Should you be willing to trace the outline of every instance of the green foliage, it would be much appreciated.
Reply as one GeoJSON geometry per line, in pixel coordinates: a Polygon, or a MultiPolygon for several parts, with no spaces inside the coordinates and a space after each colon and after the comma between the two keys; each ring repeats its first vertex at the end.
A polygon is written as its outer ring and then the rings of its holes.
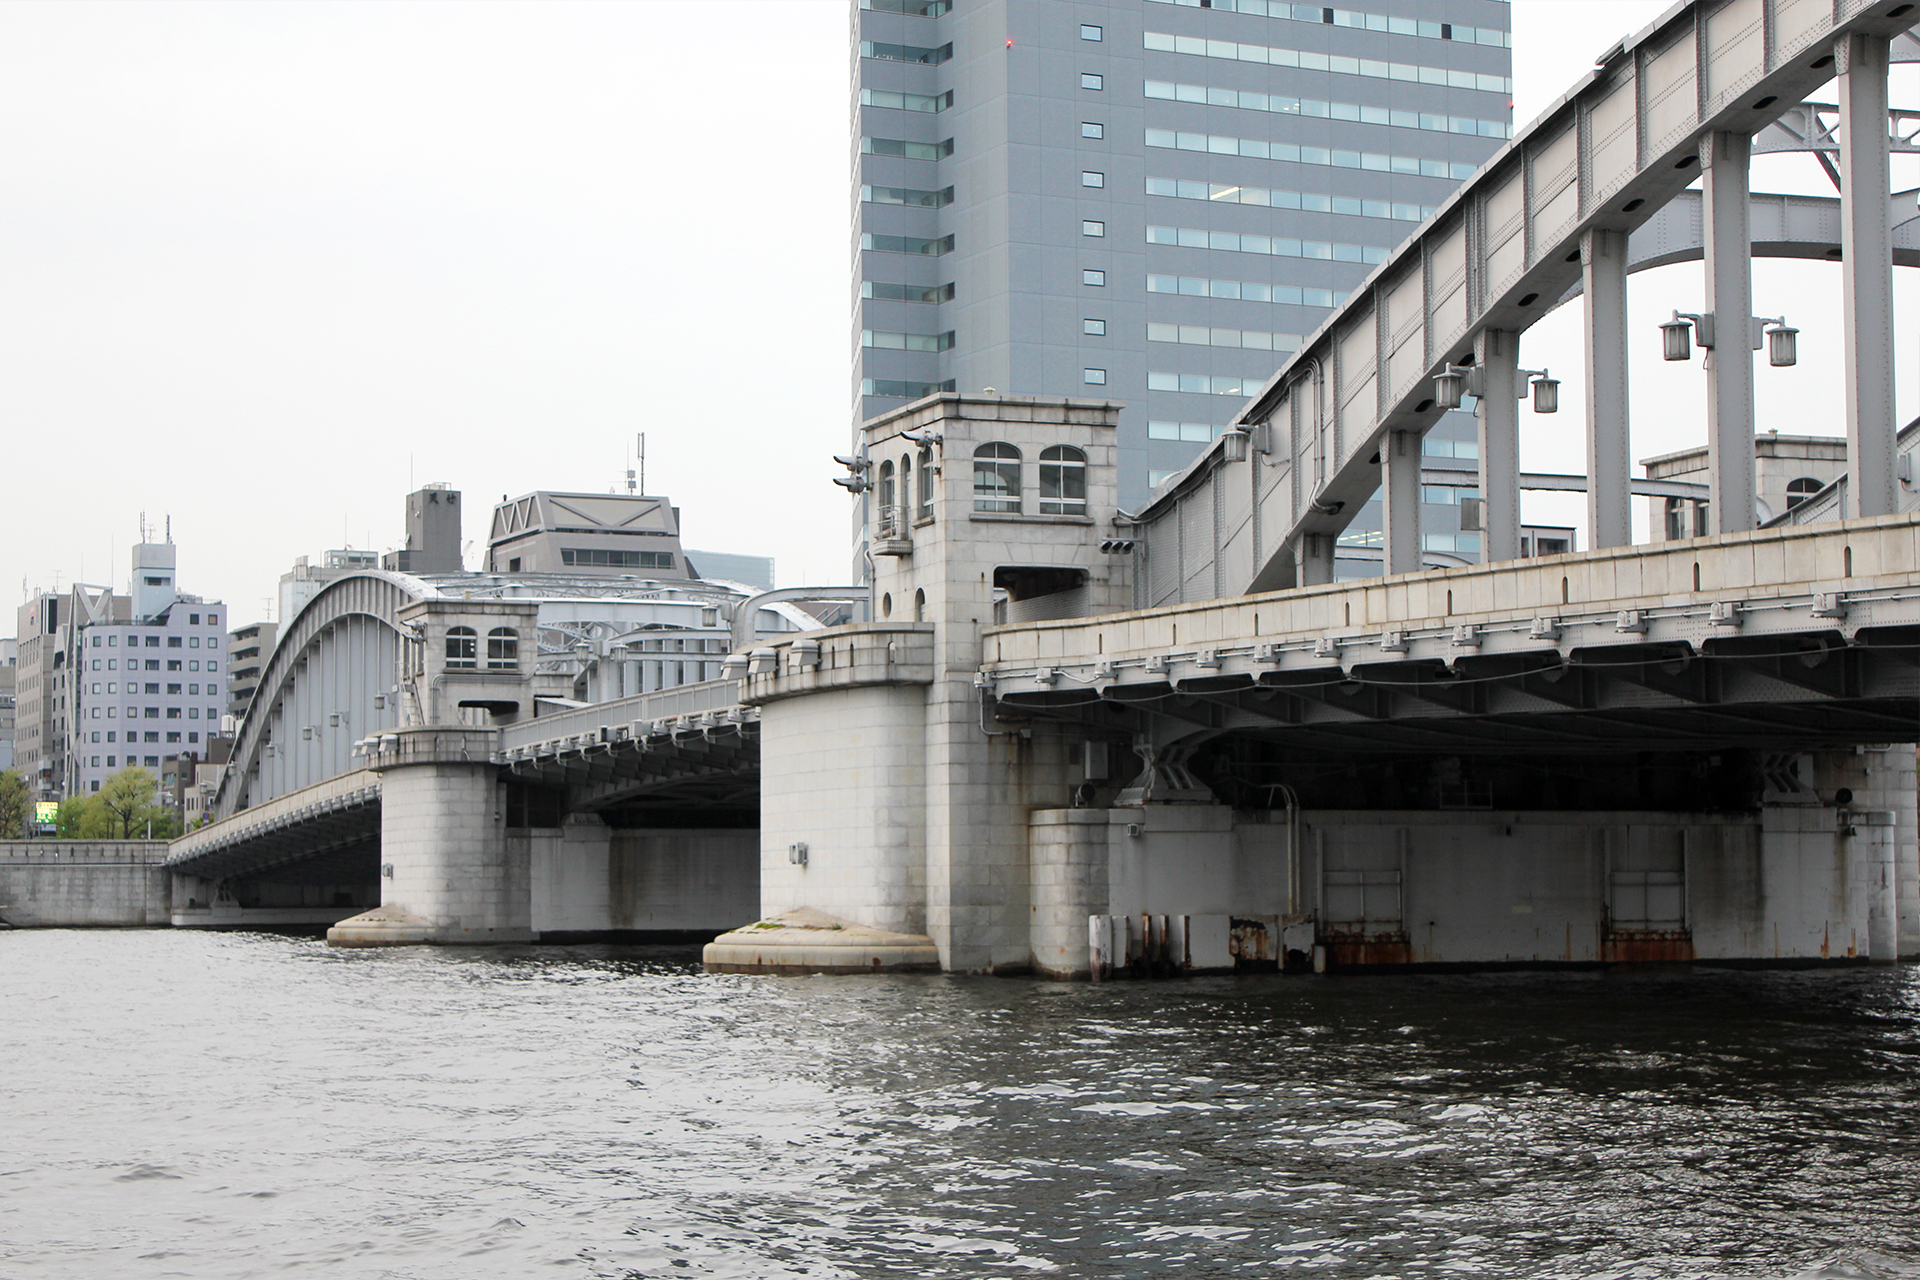
{"type": "Polygon", "coordinates": [[[70,797],[61,801],[56,812],[54,822],[56,837],[64,839],[102,838],[97,834],[100,824],[92,815],[97,808],[88,797],[70,797]]]}
{"type": "Polygon", "coordinates": [[[80,838],[109,839],[133,839],[170,838],[177,833],[177,821],[172,811],[158,802],[158,784],[154,773],[142,767],[130,766],[108,777],[98,792],[82,801],[77,826],[80,838]]]}
{"type": "Polygon", "coordinates": [[[0,839],[17,839],[23,837],[25,822],[31,810],[31,801],[26,783],[17,771],[9,769],[0,773],[0,839]]]}

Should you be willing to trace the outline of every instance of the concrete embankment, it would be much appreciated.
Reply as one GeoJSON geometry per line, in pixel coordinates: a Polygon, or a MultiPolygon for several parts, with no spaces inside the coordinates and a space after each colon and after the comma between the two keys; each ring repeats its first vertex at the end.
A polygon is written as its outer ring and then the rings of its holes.
{"type": "Polygon", "coordinates": [[[164,865],[168,849],[167,841],[87,841],[39,840],[0,842],[0,922],[13,927],[163,927],[169,924],[170,875],[164,865]]]}

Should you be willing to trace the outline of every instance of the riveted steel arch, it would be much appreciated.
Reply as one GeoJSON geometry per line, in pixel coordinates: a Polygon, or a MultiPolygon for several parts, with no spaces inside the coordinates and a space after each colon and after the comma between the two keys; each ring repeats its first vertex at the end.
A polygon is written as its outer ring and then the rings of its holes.
{"type": "Polygon", "coordinates": [[[395,696],[405,646],[415,642],[398,621],[398,610],[410,602],[441,594],[432,584],[406,574],[368,569],[335,580],[307,602],[287,627],[264,670],[250,710],[242,723],[232,759],[214,807],[219,819],[353,768],[351,742],[400,722],[399,698],[395,696]]]}

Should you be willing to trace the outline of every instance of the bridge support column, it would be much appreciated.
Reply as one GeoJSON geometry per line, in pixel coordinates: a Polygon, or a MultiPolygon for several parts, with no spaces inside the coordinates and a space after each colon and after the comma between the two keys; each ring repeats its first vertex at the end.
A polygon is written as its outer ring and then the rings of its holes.
{"type": "Polygon", "coordinates": [[[1423,568],[1420,522],[1420,475],[1422,438],[1420,432],[1408,430],[1389,431],[1381,445],[1384,572],[1388,574],[1416,572],[1423,568]]]}
{"type": "Polygon", "coordinates": [[[1511,560],[1520,555],[1520,536],[1517,379],[1519,334],[1510,331],[1483,330],[1476,340],[1476,359],[1483,372],[1484,384],[1477,415],[1479,424],[1479,477],[1483,516],[1483,563],[1511,560]]]}
{"type": "MultiPolygon", "coordinates": [[[[1706,357],[1710,379],[1707,409],[1710,499],[1714,531],[1724,534],[1753,529],[1755,522],[1754,382],[1750,333],[1752,311],[1749,168],[1751,159],[1751,138],[1743,132],[1711,132],[1700,144],[1704,197],[1705,307],[1713,319],[1713,345],[1706,357]]],[[[1885,218],[1884,200],[1878,216],[1885,218]]]]}
{"type": "Polygon", "coordinates": [[[1883,36],[1851,35],[1838,41],[1835,50],[1839,70],[1842,192],[1843,302],[1849,481],[1845,517],[1877,516],[1898,511],[1895,471],[1895,429],[1891,233],[1887,209],[1890,174],[1888,123],[1889,40],[1883,36]]]}
{"type": "Polygon", "coordinates": [[[1631,545],[1630,480],[1626,319],[1627,236],[1623,232],[1595,228],[1583,234],[1581,251],[1587,323],[1585,329],[1588,493],[1587,497],[1590,549],[1631,545]]]}
{"type": "Polygon", "coordinates": [[[1337,540],[1333,534],[1305,534],[1296,542],[1294,551],[1296,562],[1295,586],[1306,586],[1326,584],[1333,581],[1334,551],[1337,540]]]}
{"type": "Polygon", "coordinates": [[[497,730],[443,727],[404,729],[382,735],[368,765],[382,774],[381,907],[340,922],[328,931],[328,942],[338,946],[523,943],[533,941],[529,855],[525,842],[507,841],[495,767],[491,762],[497,730]]]}

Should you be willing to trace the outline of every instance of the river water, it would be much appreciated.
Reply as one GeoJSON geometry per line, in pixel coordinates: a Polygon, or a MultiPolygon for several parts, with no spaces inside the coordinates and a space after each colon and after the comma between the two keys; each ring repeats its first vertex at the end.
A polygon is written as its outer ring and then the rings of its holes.
{"type": "Polygon", "coordinates": [[[0,1277],[520,1277],[1215,1276],[1920,1277],[1920,987],[1912,970],[1220,979],[1093,986],[939,976],[778,979],[703,975],[687,953],[624,948],[334,951],[307,939],[177,932],[0,932],[0,1277]]]}

